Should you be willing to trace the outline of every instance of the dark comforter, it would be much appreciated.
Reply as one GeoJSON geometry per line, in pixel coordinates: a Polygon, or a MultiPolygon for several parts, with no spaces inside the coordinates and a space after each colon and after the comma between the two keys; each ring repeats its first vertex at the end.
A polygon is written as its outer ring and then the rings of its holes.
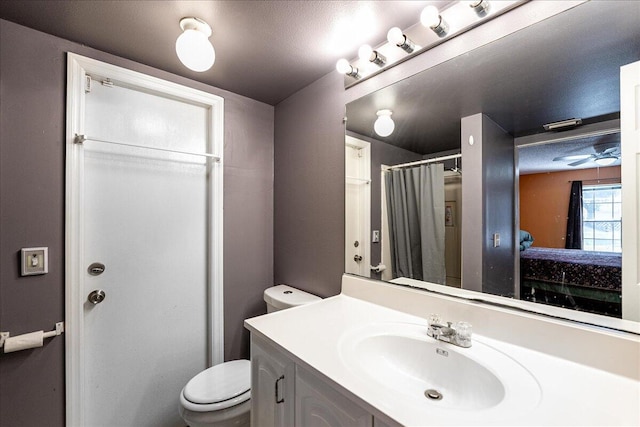
{"type": "Polygon", "coordinates": [[[564,274],[564,284],[603,289],[616,290],[621,290],[621,254],[617,253],[584,251],[580,250],[530,247],[520,253],[521,263],[521,275],[525,279],[558,283],[563,283],[563,272],[564,274]]]}

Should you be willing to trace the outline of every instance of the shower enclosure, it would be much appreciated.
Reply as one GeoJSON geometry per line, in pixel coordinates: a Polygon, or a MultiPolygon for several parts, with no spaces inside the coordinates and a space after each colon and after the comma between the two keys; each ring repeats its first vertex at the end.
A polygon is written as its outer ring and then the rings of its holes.
{"type": "Polygon", "coordinates": [[[208,366],[222,361],[222,99],[217,97],[89,59],[69,54],[67,165],[67,425],[97,426],[102,425],[181,426],[178,410],[178,397],[181,389],[191,377],[208,366]]]}

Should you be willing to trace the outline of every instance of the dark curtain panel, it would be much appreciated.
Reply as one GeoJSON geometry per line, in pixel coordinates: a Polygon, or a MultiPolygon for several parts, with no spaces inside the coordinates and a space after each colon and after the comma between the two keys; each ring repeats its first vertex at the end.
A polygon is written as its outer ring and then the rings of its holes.
{"type": "Polygon", "coordinates": [[[573,181],[572,183],[569,203],[565,249],[582,249],[582,181],[573,181]]]}

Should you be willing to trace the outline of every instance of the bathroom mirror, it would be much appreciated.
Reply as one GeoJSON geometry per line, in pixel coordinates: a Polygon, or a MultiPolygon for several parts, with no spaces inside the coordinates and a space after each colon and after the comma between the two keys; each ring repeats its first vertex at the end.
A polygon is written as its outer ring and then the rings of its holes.
{"type": "MultiPolygon", "coordinates": [[[[461,150],[461,119],[481,112],[514,139],[514,159],[545,156],[552,166],[575,170],[588,166],[591,175],[566,180],[584,180],[586,188],[593,184],[615,184],[615,168],[619,168],[619,159],[608,165],[598,157],[616,157],[619,153],[619,135],[615,127],[620,111],[620,66],[640,60],[640,2],[590,2],[582,4],[349,103],[346,107],[347,125],[346,162],[347,178],[345,272],[430,289],[430,285],[421,286],[418,279],[395,273],[390,260],[400,258],[387,250],[389,206],[383,207],[388,198],[383,168],[426,159],[442,158],[442,179],[446,189],[443,215],[446,255],[441,257],[447,265],[447,276],[436,290],[458,295],[457,288],[475,289],[457,275],[465,232],[459,219],[465,206],[458,189],[463,185],[465,159],[455,157],[461,150]],[[381,136],[373,130],[380,110],[390,110],[395,127],[389,136],[381,136]],[[583,123],[568,130],[545,131],[542,125],[579,117],[583,123]],[[549,144],[546,149],[531,149],[549,141],[563,141],[563,145],[549,144]]],[[[512,292],[462,295],[473,298],[608,326],[608,318],[621,317],[610,305],[595,309],[574,303],[578,296],[575,292],[566,292],[569,270],[551,279],[553,290],[545,284],[524,284],[521,253],[515,251],[512,292]]],[[[521,206],[517,203],[503,208],[511,213],[514,246],[519,247],[521,206]]],[[[524,177],[534,173],[523,168],[519,177],[517,166],[513,184],[516,201],[524,177]]],[[[606,252],[620,250],[617,245],[605,250],[595,244],[593,228],[583,236],[591,248],[606,252]]],[[[637,322],[620,322],[613,326],[637,332],[637,322]]],[[[541,232],[532,232],[534,243],[549,245],[542,236],[541,232]]],[[[615,295],[595,296],[591,293],[584,298],[603,298],[616,305],[615,295]]],[[[585,215],[593,215],[593,196],[590,192],[591,205],[582,207],[585,215]]],[[[538,173],[547,175],[551,171],[539,169],[538,173]]],[[[567,212],[560,220],[566,224],[567,212]]]]}

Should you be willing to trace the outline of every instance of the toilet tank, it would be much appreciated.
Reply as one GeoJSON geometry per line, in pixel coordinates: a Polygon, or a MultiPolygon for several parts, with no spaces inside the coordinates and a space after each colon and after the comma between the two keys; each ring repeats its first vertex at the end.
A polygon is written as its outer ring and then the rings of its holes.
{"type": "Polygon", "coordinates": [[[264,291],[264,299],[266,303],[268,313],[317,301],[321,300],[321,298],[311,294],[289,286],[280,284],[269,288],[264,291]]]}

